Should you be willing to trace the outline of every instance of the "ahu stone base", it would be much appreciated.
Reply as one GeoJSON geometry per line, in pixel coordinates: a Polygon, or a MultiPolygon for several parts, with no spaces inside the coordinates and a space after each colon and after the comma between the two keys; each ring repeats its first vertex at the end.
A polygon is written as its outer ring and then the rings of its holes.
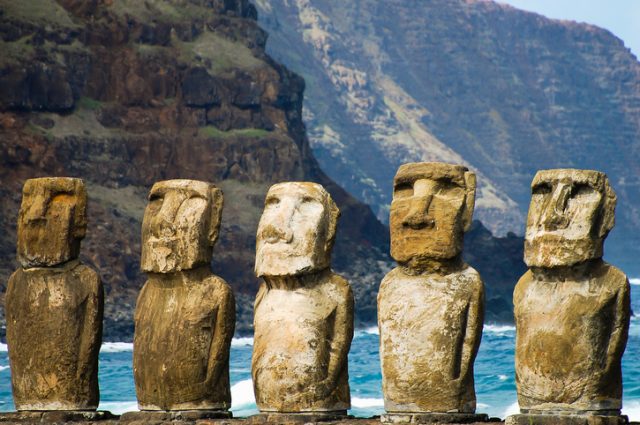
{"type": "Polygon", "coordinates": [[[135,422],[169,422],[176,421],[193,422],[201,420],[214,419],[228,419],[232,418],[232,412],[221,410],[183,410],[181,411],[136,411],[123,413],[120,418],[120,423],[135,422]]]}
{"type": "Polygon", "coordinates": [[[381,416],[381,422],[387,424],[468,424],[480,422],[485,422],[489,421],[488,415],[484,414],[462,413],[440,413],[432,412],[430,413],[388,413],[381,416]]]}
{"type": "Polygon", "coordinates": [[[94,422],[117,419],[118,417],[107,411],[19,411],[15,412],[0,412],[0,423],[39,423],[48,424],[74,422],[94,422]]]}
{"type": "Polygon", "coordinates": [[[528,413],[526,414],[518,414],[510,416],[506,418],[505,425],[593,425],[625,425],[629,424],[628,417],[623,415],[608,416],[600,415],[580,415],[558,414],[538,414],[528,413]]]}
{"type": "Polygon", "coordinates": [[[314,412],[292,413],[286,413],[266,412],[255,415],[248,418],[248,422],[254,424],[302,424],[322,422],[329,422],[338,421],[349,418],[346,409],[342,411],[314,412]]]}

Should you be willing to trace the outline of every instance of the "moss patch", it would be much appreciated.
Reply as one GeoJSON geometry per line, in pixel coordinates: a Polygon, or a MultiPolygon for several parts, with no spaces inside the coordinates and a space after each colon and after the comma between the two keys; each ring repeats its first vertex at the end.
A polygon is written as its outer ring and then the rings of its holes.
{"type": "Polygon", "coordinates": [[[102,105],[103,103],[95,99],[83,96],[79,99],[78,100],[76,104],[78,108],[86,109],[91,110],[95,110],[99,109],[102,105]]]}
{"type": "Polygon", "coordinates": [[[253,52],[247,47],[241,43],[231,41],[212,32],[207,31],[202,34],[191,42],[183,42],[177,39],[173,40],[174,46],[178,49],[180,61],[190,63],[201,63],[213,74],[218,74],[230,69],[237,69],[250,70],[258,68],[264,65],[262,61],[254,56],[253,52]]]}
{"type": "Polygon", "coordinates": [[[222,131],[215,127],[211,126],[207,126],[199,128],[199,135],[203,137],[214,138],[223,138],[223,139],[235,137],[241,137],[256,138],[265,137],[271,134],[272,132],[262,129],[252,128],[240,129],[236,129],[228,131],[222,131]]]}
{"type": "Polygon", "coordinates": [[[121,16],[133,16],[138,20],[145,22],[152,22],[156,21],[165,22],[178,22],[189,21],[206,16],[212,13],[212,9],[187,2],[183,2],[179,5],[166,0],[114,0],[110,7],[112,11],[121,16]]]}
{"type": "Polygon", "coordinates": [[[61,6],[56,2],[52,0],[0,0],[0,8],[4,13],[3,19],[13,19],[39,26],[53,25],[59,27],[71,29],[77,29],[81,25],[74,23],[70,14],[61,6]]]}

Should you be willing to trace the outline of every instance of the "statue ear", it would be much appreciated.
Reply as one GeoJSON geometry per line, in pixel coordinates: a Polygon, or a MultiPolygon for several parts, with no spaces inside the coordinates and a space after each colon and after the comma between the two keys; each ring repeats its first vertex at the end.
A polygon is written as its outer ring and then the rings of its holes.
{"type": "Polygon", "coordinates": [[[613,189],[610,185],[607,177],[605,175],[602,205],[600,215],[600,223],[598,235],[602,239],[606,238],[609,232],[615,226],[615,210],[617,199],[616,195],[613,189]]]}
{"type": "Polygon", "coordinates": [[[213,246],[218,239],[222,216],[223,206],[223,194],[222,190],[214,186],[210,187],[210,197],[211,201],[210,210],[210,217],[208,237],[211,246],[213,246]]]}
{"type": "Polygon", "coordinates": [[[327,234],[324,248],[326,253],[330,253],[333,247],[335,241],[337,228],[337,223],[341,213],[339,209],[328,193],[327,195],[325,205],[326,210],[327,208],[326,215],[328,220],[327,229],[327,234]]]}
{"type": "Polygon", "coordinates": [[[468,231],[472,223],[474,209],[475,203],[476,181],[476,176],[474,172],[466,171],[464,175],[466,191],[465,198],[465,208],[463,212],[462,218],[463,222],[463,228],[465,232],[468,231]]]}
{"type": "Polygon", "coordinates": [[[87,199],[87,192],[83,181],[78,179],[75,183],[74,191],[76,195],[76,203],[73,208],[73,237],[76,239],[82,239],[86,236],[87,221],[86,217],[87,199]]]}

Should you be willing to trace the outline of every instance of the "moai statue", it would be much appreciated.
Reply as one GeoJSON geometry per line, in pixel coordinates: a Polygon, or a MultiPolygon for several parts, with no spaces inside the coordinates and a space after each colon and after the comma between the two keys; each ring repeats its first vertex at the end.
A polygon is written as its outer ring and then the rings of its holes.
{"type": "Polygon", "coordinates": [[[621,271],[602,260],[604,240],[613,226],[616,197],[604,173],[588,170],[559,169],[539,171],[532,181],[532,196],[527,222],[524,259],[530,270],[518,281],[514,294],[514,303],[517,333],[515,365],[518,397],[521,413],[507,418],[510,424],[610,424],[627,423],[620,415],[622,390],[621,359],[626,345],[630,315],[629,283],[621,271]]]}
{"type": "MultiPolygon", "coordinates": [[[[96,272],[79,261],[80,244],[85,235],[87,194],[82,179],[57,177],[26,180],[18,222],[17,256],[21,267],[10,276],[5,300],[7,336],[14,402],[18,411],[95,411],[99,402],[98,371],[98,356],[101,343],[104,293],[100,279],[96,272]]],[[[86,419],[99,419],[97,412],[87,413],[86,419]]]]}
{"type": "Polygon", "coordinates": [[[473,368],[481,338],[484,310],[484,287],[479,273],[462,261],[463,234],[471,225],[474,207],[476,183],[475,175],[463,166],[440,163],[411,163],[400,166],[394,179],[394,190],[390,213],[391,255],[399,265],[386,275],[381,284],[378,296],[378,316],[384,401],[387,414],[382,416],[382,422],[463,422],[487,420],[487,415],[475,415],[476,402],[473,368]]]}
{"type": "Polygon", "coordinates": [[[279,183],[271,187],[266,197],[265,208],[258,226],[255,271],[257,276],[265,279],[256,296],[254,315],[254,342],[252,362],[252,373],[257,405],[260,411],[267,416],[273,415],[282,420],[278,413],[305,414],[310,421],[313,416],[328,417],[345,415],[350,406],[347,357],[353,335],[353,296],[349,283],[330,269],[330,256],[335,237],[339,210],[322,185],[306,182],[279,183]]]}
{"type": "MultiPolygon", "coordinates": [[[[153,184],[143,219],[141,269],[149,275],[139,295],[136,307],[133,361],[135,385],[140,411],[175,411],[171,413],[158,412],[158,420],[171,420],[176,411],[192,411],[193,419],[224,417],[230,417],[229,352],[235,325],[235,302],[231,287],[222,279],[212,274],[210,267],[213,246],[219,235],[223,202],[222,191],[209,183],[191,180],[169,180],[153,184]]],[[[127,413],[125,419],[137,419],[134,413],[127,413]]]]}

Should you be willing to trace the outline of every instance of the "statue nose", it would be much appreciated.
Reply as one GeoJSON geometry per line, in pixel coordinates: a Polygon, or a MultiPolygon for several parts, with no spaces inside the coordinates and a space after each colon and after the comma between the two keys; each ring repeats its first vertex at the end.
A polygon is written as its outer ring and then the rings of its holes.
{"type": "Polygon", "coordinates": [[[567,184],[560,186],[554,191],[550,200],[543,211],[543,215],[541,220],[541,224],[544,230],[551,231],[566,228],[569,222],[569,219],[566,215],[566,209],[571,189],[567,184]]]}
{"type": "Polygon", "coordinates": [[[156,236],[169,237],[175,236],[176,232],[176,226],[175,222],[178,211],[182,203],[182,199],[177,196],[167,195],[164,200],[160,209],[156,215],[153,222],[156,236]]]}
{"type": "Polygon", "coordinates": [[[433,196],[431,195],[417,197],[412,201],[410,209],[403,221],[403,225],[415,229],[430,228],[434,227],[435,223],[434,219],[430,216],[429,211],[433,196]]]}
{"type": "Polygon", "coordinates": [[[272,243],[271,244],[279,242],[291,243],[293,239],[293,232],[288,228],[282,228],[281,226],[267,225],[263,231],[262,234],[263,239],[268,243],[272,243]]]}

